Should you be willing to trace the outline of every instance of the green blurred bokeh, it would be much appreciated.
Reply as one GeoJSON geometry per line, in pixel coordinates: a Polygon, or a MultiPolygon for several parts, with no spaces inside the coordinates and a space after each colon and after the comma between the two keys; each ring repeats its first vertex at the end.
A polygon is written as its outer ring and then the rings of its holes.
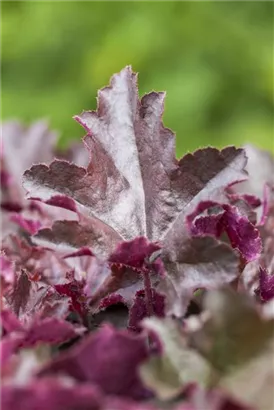
{"type": "Polygon", "coordinates": [[[204,145],[215,145],[219,147],[229,144],[239,145],[248,141],[273,151],[273,2],[265,2],[101,2],[7,1],[2,3],[2,119],[18,118],[27,123],[40,118],[48,118],[52,128],[59,130],[61,135],[61,145],[65,145],[73,138],[80,138],[85,132],[70,118],[84,109],[95,109],[97,90],[108,83],[110,76],[128,64],[132,65],[134,70],[139,72],[139,83],[140,93],[158,90],[167,90],[166,108],[164,119],[165,124],[177,133],[177,155],[204,145]]]}

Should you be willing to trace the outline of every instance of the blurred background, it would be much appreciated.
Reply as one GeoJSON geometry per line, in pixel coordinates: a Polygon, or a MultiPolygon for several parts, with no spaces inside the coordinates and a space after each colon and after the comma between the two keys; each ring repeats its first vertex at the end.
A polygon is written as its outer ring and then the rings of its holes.
{"type": "Polygon", "coordinates": [[[223,146],[229,144],[240,145],[249,141],[263,148],[274,150],[273,115],[273,2],[253,2],[104,2],[4,1],[2,5],[2,119],[19,119],[27,124],[40,118],[48,119],[50,126],[60,132],[60,146],[64,147],[73,139],[83,137],[84,131],[71,117],[85,109],[95,109],[97,90],[108,83],[110,76],[130,63],[139,74],[139,88],[141,94],[154,90],[167,90],[166,108],[164,118],[165,125],[173,129],[177,136],[177,155],[181,156],[185,152],[206,145],[223,146]]]}

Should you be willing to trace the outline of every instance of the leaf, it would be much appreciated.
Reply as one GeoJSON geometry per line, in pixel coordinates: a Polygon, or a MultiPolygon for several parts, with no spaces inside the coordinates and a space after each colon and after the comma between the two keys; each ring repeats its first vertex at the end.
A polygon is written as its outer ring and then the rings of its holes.
{"type": "Polygon", "coordinates": [[[197,349],[213,366],[222,375],[232,373],[242,366],[243,366],[262,352],[266,347],[273,336],[274,329],[272,320],[266,320],[261,317],[252,299],[248,295],[235,293],[230,289],[210,291],[206,296],[205,301],[205,308],[208,312],[210,316],[201,329],[191,335],[191,345],[197,349]]]}
{"type": "Polygon", "coordinates": [[[143,319],[151,315],[159,317],[165,317],[165,299],[164,295],[158,293],[152,288],[152,312],[149,311],[149,307],[147,305],[145,291],[143,290],[137,291],[135,297],[133,304],[129,312],[129,316],[128,327],[129,329],[137,332],[141,330],[140,324],[143,319]]]}
{"type": "Polygon", "coordinates": [[[225,232],[228,236],[231,243],[232,247],[238,249],[241,253],[243,258],[248,262],[259,258],[262,251],[262,243],[259,232],[256,228],[246,217],[241,215],[237,209],[237,208],[227,204],[221,205],[219,203],[211,201],[207,201],[205,202],[201,202],[192,214],[188,215],[187,220],[191,233],[198,236],[207,235],[212,235],[218,238],[225,232]]]}
{"type": "Polygon", "coordinates": [[[236,192],[243,193],[251,194],[263,199],[263,190],[266,183],[273,187],[274,185],[274,159],[273,155],[269,152],[260,149],[250,144],[249,144],[244,147],[248,160],[246,169],[248,173],[249,177],[246,181],[242,182],[234,187],[233,188],[236,192]]]}
{"type": "Polygon", "coordinates": [[[3,373],[6,365],[7,367],[12,356],[16,351],[21,341],[21,335],[16,334],[16,335],[7,336],[1,339],[0,344],[0,353],[1,353],[0,357],[2,373],[3,373]]]}
{"type": "Polygon", "coordinates": [[[26,386],[19,386],[7,385],[2,387],[2,410],[22,409],[35,410],[39,408],[41,410],[76,410],[98,410],[101,406],[101,396],[97,390],[93,386],[87,385],[76,386],[74,385],[69,385],[64,382],[53,379],[50,379],[34,381],[26,386]]]}
{"type": "Polygon", "coordinates": [[[54,286],[56,290],[60,295],[64,295],[70,298],[70,306],[71,310],[76,312],[83,316],[87,314],[88,308],[87,303],[87,299],[84,293],[83,289],[86,284],[85,280],[79,281],[81,280],[76,280],[74,276],[68,283],[57,284],[54,286]]]}
{"type": "Polygon", "coordinates": [[[112,227],[126,240],[143,235],[147,236],[151,241],[163,239],[173,226],[178,217],[182,218],[205,196],[220,195],[223,188],[232,183],[245,178],[244,168],[246,161],[243,150],[238,150],[232,147],[227,148],[220,152],[212,148],[196,151],[193,155],[189,154],[178,162],[174,155],[174,134],[162,126],[162,120],[164,93],[153,93],[146,95],[139,103],[137,94],[136,75],[132,73],[130,68],[126,68],[112,78],[111,87],[107,87],[99,92],[98,112],[85,112],[76,118],[89,132],[84,141],[92,155],[90,164],[86,170],[64,161],[55,161],[48,167],[41,165],[35,166],[24,174],[24,185],[30,197],[34,196],[46,200],[57,194],[67,195],[86,208],[88,213],[93,215],[112,227]]]}
{"type": "Polygon", "coordinates": [[[5,331],[6,333],[10,333],[16,331],[22,331],[23,329],[23,327],[20,322],[14,314],[13,312],[7,309],[2,309],[1,312],[1,326],[5,331]]]}
{"type": "Polygon", "coordinates": [[[56,134],[48,129],[46,122],[42,121],[37,122],[28,127],[25,127],[18,122],[14,121],[4,122],[2,126],[3,144],[3,169],[10,177],[10,183],[8,186],[8,196],[5,201],[9,200],[14,203],[21,203],[24,197],[24,192],[21,186],[21,182],[22,176],[25,170],[34,164],[42,162],[50,162],[54,156],[54,147],[56,142],[57,136],[56,134]],[[41,151],[41,145],[43,148],[41,151]]]}
{"type": "Polygon", "coordinates": [[[81,382],[90,382],[100,387],[105,394],[121,395],[138,399],[148,397],[148,392],[144,387],[140,381],[137,374],[137,368],[147,357],[147,348],[143,337],[133,335],[125,330],[116,330],[108,325],[104,325],[100,330],[81,341],[77,346],[72,348],[47,365],[40,371],[40,376],[62,373],[68,375],[81,382]]]}
{"type": "Polygon", "coordinates": [[[169,400],[179,395],[187,384],[192,382],[199,383],[206,385],[210,376],[211,371],[210,367],[200,354],[188,347],[186,335],[184,335],[178,324],[170,319],[166,319],[162,320],[153,318],[143,320],[143,325],[146,330],[153,332],[158,338],[162,346],[162,352],[161,356],[150,357],[149,361],[143,364],[140,369],[141,376],[144,383],[154,391],[161,400],[169,400]]]}
{"type": "MultiPolygon", "coordinates": [[[[146,236],[150,242],[160,241],[163,247],[163,259],[166,264],[173,264],[173,272],[169,277],[175,288],[179,277],[191,277],[195,271],[194,286],[201,287],[206,282],[216,285],[206,279],[206,275],[219,274],[225,282],[233,280],[237,276],[236,257],[228,248],[224,249],[222,245],[211,240],[211,248],[215,247],[215,252],[211,254],[210,272],[205,265],[199,274],[197,266],[204,264],[199,257],[202,246],[204,254],[208,245],[208,240],[192,241],[186,229],[185,219],[197,206],[201,201],[212,200],[227,201],[225,191],[226,187],[246,178],[245,166],[246,160],[244,150],[229,146],[221,151],[213,148],[206,148],[187,155],[179,161],[175,159],[175,143],[174,134],[162,124],[165,93],[152,93],[145,95],[139,102],[137,90],[137,77],[128,66],[119,73],[113,76],[109,86],[98,92],[98,108],[96,112],[85,112],[74,118],[81,123],[87,132],[84,142],[90,154],[91,160],[86,169],[64,161],[53,161],[49,167],[45,165],[36,165],[24,173],[24,186],[28,192],[28,198],[39,198],[45,202],[50,201],[54,204],[56,196],[65,195],[74,200],[80,222],[76,229],[70,222],[62,221],[53,226],[53,230],[40,231],[36,239],[77,248],[89,245],[97,255],[106,257],[110,255],[120,240],[128,241],[140,236],[146,236]],[[181,259],[183,254],[189,259],[187,251],[196,252],[197,259],[190,265],[181,259]],[[218,256],[226,252],[227,258],[222,261],[218,256]],[[85,224],[81,223],[81,217],[85,217],[85,224]]],[[[179,289],[183,289],[185,285],[179,281],[179,289]]]]}
{"type": "Polygon", "coordinates": [[[265,269],[261,267],[259,269],[259,286],[255,291],[255,292],[260,298],[262,302],[267,302],[274,298],[274,276],[273,274],[269,274],[266,269],[265,269]]]}
{"type": "Polygon", "coordinates": [[[16,320],[16,316],[13,317],[12,312],[6,310],[1,312],[2,325],[4,329],[8,334],[9,338],[18,336],[17,340],[16,349],[31,347],[40,344],[53,344],[55,345],[60,344],[77,337],[83,333],[84,329],[75,327],[68,322],[61,319],[48,317],[48,318],[41,319],[37,316],[33,321],[23,326],[20,322],[16,320]]]}
{"type": "Polygon", "coordinates": [[[87,278],[86,294],[90,297],[93,302],[108,295],[110,293],[118,292],[125,302],[131,305],[135,294],[138,290],[146,289],[149,293],[151,285],[155,286],[165,274],[163,264],[159,257],[160,246],[154,243],[150,243],[145,237],[137,237],[134,240],[120,243],[112,254],[108,257],[107,264],[98,262],[98,271],[95,275],[93,271],[87,278]]]}
{"type": "Polygon", "coordinates": [[[258,356],[251,357],[250,360],[234,372],[228,375],[220,381],[220,387],[227,391],[230,394],[237,399],[253,407],[256,402],[256,409],[272,409],[273,405],[273,395],[274,373],[273,363],[274,347],[274,340],[272,339],[260,352],[258,356]]]}
{"type": "Polygon", "coordinates": [[[55,221],[50,229],[48,228],[40,230],[34,239],[37,245],[60,250],[60,252],[70,252],[83,247],[92,247],[93,252],[98,255],[98,254],[102,257],[107,257],[110,251],[115,249],[117,245],[121,240],[120,236],[112,229],[103,225],[101,221],[93,218],[90,219],[81,217],[81,221],[55,221]]]}
{"type": "Polygon", "coordinates": [[[44,317],[48,315],[53,314],[58,317],[64,317],[68,311],[67,299],[59,295],[52,286],[45,282],[44,281],[36,280],[36,278],[31,278],[25,270],[21,270],[16,272],[15,280],[12,286],[4,295],[4,306],[12,311],[18,318],[22,324],[31,323],[35,316],[44,317]]]}
{"type": "Polygon", "coordinates": [[[17,272],[24,270],[28,275],[31,280],[42,281],[46,284],[54,284],[62,282],[65,278],[67,272],[71,270],[71,267],[58,253],[51,250],[36,246],[32,246],[32,244],[15,235],[11,235],[3,241],[2,247],[8,259],[14,266],[14,270],[17,272]]]}
{"type": "Polygon", "coordinates": [[[20,346],[27,347],[35,345],[38,343],[49,344],[53,344],[55,345],[63,343],[69,340],[77,337],[84,332],[84,328],[80,328],[78,329],[68,322],[61,319],[49,317],[41,320],[37,319],[26,329],[25,335],[20,346]]]}
{"type": "Polygon", "coordinates": [[[191,238],[185,238],[173,260],[170,258],[165,260],[166,277],[161,281],[158,287],[159,291],[165,294],[166,298],[166,313],[169,315],[174,315],[178,317],[183,317],[186,312],[194,291],[200,288],[207,288],[211,289],[222,285],[232,280],[237,275],[239,262],[236,256],[228,245],[217,241],[210,237],[193,237],[191,238]]]}
{"type": "Polygon", "coordinates": [[[17,224],[24,230],[30,234],[34,234],[38,232],[38,231],[41,227],[41,225],[40,221],[36,220],[27,219],[18,213],[16,214],[11,215],[10,220],[15,223],[17,224]]]}

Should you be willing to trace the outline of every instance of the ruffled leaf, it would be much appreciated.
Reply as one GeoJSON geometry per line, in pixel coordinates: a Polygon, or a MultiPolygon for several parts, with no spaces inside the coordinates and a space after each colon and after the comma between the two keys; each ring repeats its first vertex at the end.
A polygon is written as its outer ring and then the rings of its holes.
{"type": "MultiPolygon", "coordinates": [[[[210,273],[205,266],[200,270],[203,261],[199,257],[203,240],[192,242],[185,225],[185,217],[193,211],[202,200],[228,200],[224,191],[227,186],[246,178],[245,168],[246,158],[243,150],[229,147],[221,151],[211,148],[206,148],[187,155],[178,162],[175,157],[175,145],[174,134],[162,124],[165,94],[152,92],[139,100],[137,90],[137,76],[128,67],[112,77],[110,86],[98,92],[98,112],[85,112],[74,118],[82,124],[88,133],[84,140],[91,157],[90,163],[86,169],[64,161],[53,161],[49,167],[42,165],[34,166],[24,174],[24,185],[30,198],[39,198],[45,202],[50,201],[54,204],[56,196],[65,195],[75,201],[75,207],[80,222],[77,226],[65,221],[54,224],[52,231],[39,231],[37,239],[76,249],[83,246],[90,246],[96,254],[102,256],[109,256],[121,240],[131,240],[138,236],[146,236],[151,242],[161,241],[163,248],[163,259],[166,264],[172,264],[176,281],[179,276],[194,278],[193,271],[199,271],[201,279],[194,284],[198,287],[208,280],[202,276],[220,273],[224,281],[231,281],[238,273],[234,263],[227,264],[219,259],[218,254],[223,252],[222,245],[217,242],[210,244],[216,250],[211,255],[210,273]],[[185,269],[189,266],[181,260],[182,247],[190,249],[197,254],[196,268],[185,269]],[[81,218],[85,218],[84,225],[81,218]],[[226,270],[226,275],[221,274],[226,270]]],[[[227,247],[226,251],[228,259],[232,260],[234,256],[227,247]]],[[[179,289],[183,289],[185,284],[180,282],[179,289]]],[[[204,245],[204,253],[208,244],[206,239],[204,245]]]]}
{"type": "Polygon", "coordinates": [[[237,208],[226,204],[224,205],[211,201],[201,202],[192,214],[188,215],[187,220],[191,233],[198,236],[207,235],[212,235],[218,238],[225,232],[230,240],[232,247],[238,249],[246,261],[249,262],[259,257],[262,250],[262,244],[259,232],[256,228],[246,217],[241,215],[237,209],[237,208]]]}
{"type": "Polygon", "coordinates": [[[129,312],[129,317],[128,326],[130,330],[137,331],[141,330],[140,324],[143,319],[151,315],[162,318],[165,317],[165,296],[157,292],[153,289],[152,291],[151,300],[152,307],[151,312],[146,299],[145,291],[143,290],[136,292],[135,298],[132,306],[129,312]]]}

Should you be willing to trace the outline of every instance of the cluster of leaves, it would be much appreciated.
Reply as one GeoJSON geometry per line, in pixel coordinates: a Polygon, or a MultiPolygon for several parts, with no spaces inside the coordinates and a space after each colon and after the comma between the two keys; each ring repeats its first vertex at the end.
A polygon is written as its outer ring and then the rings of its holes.
{"type": "Polygon", "coordinates": [[[75,118],[87,131],[82,144],[61,155],[54,149],[55,137],[42,122],[25,129],[17,123],[3,124],[4,149],[1,154],[2,206],[3,217],[1,265],[2,305],[2,405],[4,410],[19,409],[152,410],[165,408],[180,410],[270,409],[273,403],[272,388],[274,377],[272,358],[274,343],[273,325],[274,313],[274,242],[273,157],[251,146],[241,149],[227,147],[220,151],[209,146],[176,160],[174,134],[162,124],[164,93],[153,92],[138,100],[137,75],[128,66],[113,77],[109,86],[98,92],[98,110],[85,112],[75,118]],[[21,174],[27,198],[21,186],[21,174]]]}

